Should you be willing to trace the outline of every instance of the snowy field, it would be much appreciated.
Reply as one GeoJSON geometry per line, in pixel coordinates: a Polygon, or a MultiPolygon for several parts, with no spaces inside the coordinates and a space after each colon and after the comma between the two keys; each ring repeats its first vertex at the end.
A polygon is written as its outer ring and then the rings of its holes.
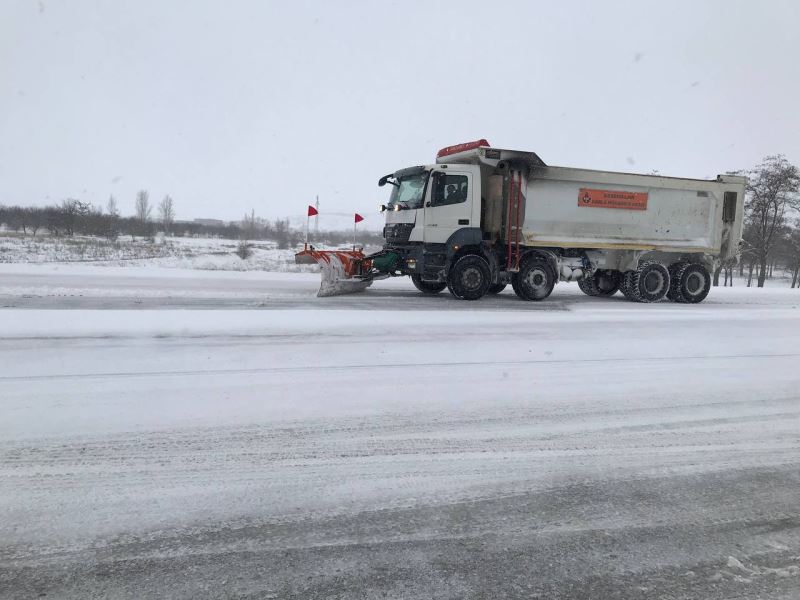
{"type": "Polygon", "coordinates": [[[0,270],[0,598],[332,598],[797,599],[800,588],[800,289],[714,288],[703,305],[641,304],[585,297],[574,284],[560,284],[546,303],[521,303],[510,291],[475,303],[419,295],[407,279],[379,282],[359,296],[317,299],[318,274],[73,264],[2,264],[0,270]]]}
{"type": "Polygon", "coordinates": [[[128,236],[121,237],[116,241],[109,241],[103,238],[79,236],[57,238],[44,235],[32,237],[0,232],[0,264],[26,264],[87,263],[97,266],[126,267],[148,267],[235,271],[311,272],[311,268],[306,265],[296,265],[294,261],[295,250],[287,249],[281,250],[271,241],[248,241],[253,256],[243,259],[236,254],[239,241],[215,238],[167,237],[160,235],[150,242],[140,238],[133,240],[128,236]]]}

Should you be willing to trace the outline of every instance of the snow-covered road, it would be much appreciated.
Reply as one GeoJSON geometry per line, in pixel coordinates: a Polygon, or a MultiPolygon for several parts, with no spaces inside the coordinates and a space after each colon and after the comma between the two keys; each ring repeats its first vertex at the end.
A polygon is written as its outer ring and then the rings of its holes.
{"type": "Polygon", "coordinates": [[[793,290],[716,289],[702,306],[648,305],[583,297],[574,285],[560,285],[548,303],[523,303],[508,293],[475,304],[420,296],[407,281],[380,282],[362,296],[315,299],[315,275],[165,272],[8,266],[0,269],[0,306],[0,345],[0,598],[38,597],[423,598],[798,598],[800,590],[800,292],[793,290]],[[201,297],[205,310],[182,310],[201,297]]]}

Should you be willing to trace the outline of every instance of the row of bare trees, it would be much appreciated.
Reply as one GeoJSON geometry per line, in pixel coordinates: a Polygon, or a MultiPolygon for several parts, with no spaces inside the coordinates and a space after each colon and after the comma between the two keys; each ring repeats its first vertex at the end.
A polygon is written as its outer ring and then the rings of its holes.
{"type": "Polygon", "coordinates": [[[28,235],[36,236],[40,231],[46,231],[55,236],[72,236],[77,233],[79,234],[108,236],[113,230],[114,220],[109,215],[105,215],[90,204],[76,199],[66,199],[59,204],[42,208],[38,207],[0,206],[0,224],[5,225],[8,229],[28,235]]]}
{"type": "MultiPolygon", "coordinates": [[[[34,236],[43,231],[55,236],[89,235],[115,239],[126,234],[131,237],[152,238],[158,229],[170,235],[189,236],[204,236],[243,240],[274,240],[280,248],[290,248],[302,241],[302,234],[290,228],[289,219],[277,219],[273,221],[258,217],[253,210],[239,222],[214,224],[193,222],[176,222],[175,203],[168,194],[154,207],[147,190],[139,190],[134,201],[134,212],[132,216],[121,216],[116,199],[112,195],[103,208],[77,199],[67,199],[56,205],[40,207],[0,206],[0,224],[13,231],[34,236]]],[[[353,233],[329,231],[319,233],[313,241],[317,243],[340,245],[351,243],[353,233]]],[[[382,243],[380,235],[373,232],[364,232],[359,235],[359,242],[378,245],[382,243]]]]}
{"type": "Polygon", "coordinates": [[[738,266],[739,276],[746,278],[747,286],[756,285],[760,287],[775,276],[785,276],[787,270],[791,278],[791,287],[800,288],[800,218],[795,217],[777,229],[772,246],[769,251],[767,262],[764,266],[759,258],[760,251],[754,244],[748,243],[748,239],[756,238],[755,233],[746,228],[744,247],[742,253],[742,259],[738,266]]]}
{"type": "Polygon", "coordinates": [[[165,196],[158,205],[158,221],[154,222],[151,218],[152,209],[147,190],[141,190],[137,195],[135,203],[135,215],[131,217],[121,217],[116,199],[111,195],[104,209],[77,199],[67,199],[56,205],[41,207],[0,206],[0,223],[11,230],[34,236],[43,229],[54,236],[93,235],[114,239],[120,235],[151,237],[157,227],[161,227],[164,232],[171,233],[175,220],[174,202],[169,195],[165,196]]]}
{"type": "MultiPolygon", "coordinates": [[[[277,242],[279,248],[288,248],[293,247],[304,240],[301,231],[292,230],[288,219],[279,219],[272,221],[257,217],[254,210],[244,216],[240,223],[242,239],[251,240],[272,240],[277,242]]],[[[314,244],[322,244],[336,246],[352,245],[353,235],[352,231],[329,231],[310,232],[309,241],[314,244]]],[[[381,233],[368,231],[358,233],[358,240],[359,244],[378,246],[383,244],[384,240],[381,233]]]]}
{"type": "Polygon", "coordinates": [[[298,243],[301,239],[299,232],[291,231],[288,219],[277,219],[273,222],[256,216],[253,209],[250,214],[245,214],[240,224],[242,239],[257,240],[257,239],[272,240],[276,241],[279,248],[283,249],[292,247],[298,243]]]}

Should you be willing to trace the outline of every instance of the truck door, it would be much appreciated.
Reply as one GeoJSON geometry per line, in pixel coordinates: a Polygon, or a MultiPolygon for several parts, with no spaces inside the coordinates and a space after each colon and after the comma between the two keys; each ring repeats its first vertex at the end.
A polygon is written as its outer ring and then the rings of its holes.
{"type": "Polygon", "coordinates": [[[473,175],[468,171],[453,170],[449,169],[433,171],[431,176],[430,191],[425,205],[424,216],[424,243],[445,243],[452,234],[459,229],[466,227],[480,227],[480,222],[473,223],[473,204],[474,200],[473,175]]]}

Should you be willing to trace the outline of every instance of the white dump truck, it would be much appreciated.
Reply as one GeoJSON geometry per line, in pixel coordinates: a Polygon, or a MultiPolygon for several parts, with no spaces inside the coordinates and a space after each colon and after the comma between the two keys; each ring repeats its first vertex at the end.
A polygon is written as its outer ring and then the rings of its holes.
{"type": "Polygon", "coordinates": [[[611,296],[619,290],[630,301],[653,302],[666,298],[681,303],[700,303],[710,291],[711,274],[720,261],[737,256],[741,235],[746,178],[721,174],[713,181],[547,166],[536,153],[490,147],[486,139],[441,149],[434,164],[405,168],[380,178],[379,186],[391,185],[384,230],[385,246],[380,252],[367,256],[355,251],[337,259],[309,249],[299,256],[335,264],[337,277],[347,281],[347,291],[362,289],[378,278],[409,275],[419,291],[432,295],[447,288],[455,298],[473,300],[502,291],[509,282],[520,299],[535,301],[546,299],[558,281],[576,281],[582,291],[591,296],[611,296]]]}

